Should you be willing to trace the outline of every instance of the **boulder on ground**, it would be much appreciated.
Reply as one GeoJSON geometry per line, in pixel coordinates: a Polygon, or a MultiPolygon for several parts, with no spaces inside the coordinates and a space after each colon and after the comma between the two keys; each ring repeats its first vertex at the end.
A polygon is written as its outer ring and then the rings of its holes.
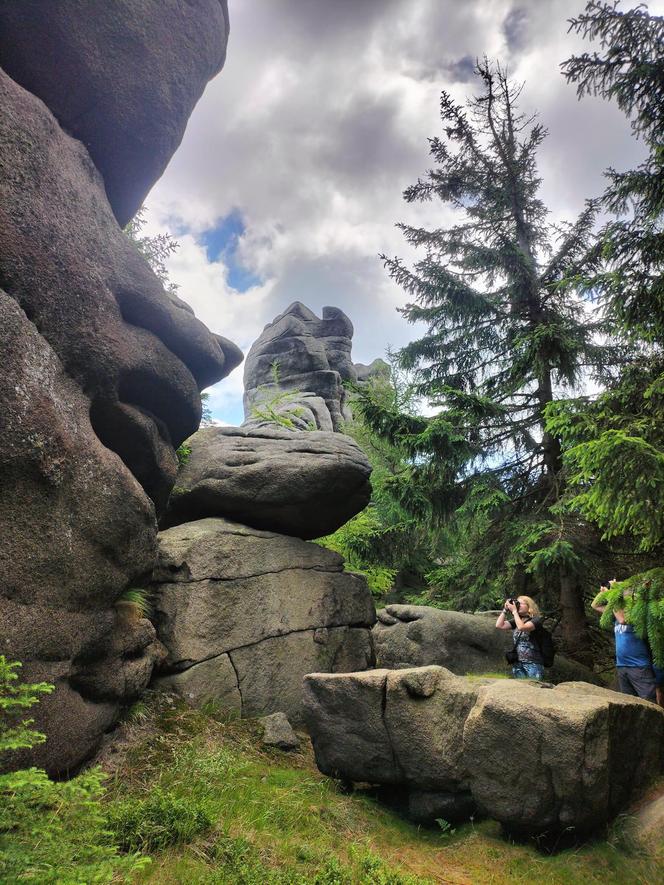
{"type": "Polygon", "coordinates": [[[480,807],[514,833],[535,834],[573,830],[582,834],[598,829],[627,807],[664,769],[664,711],[652,703],[584,683],[564,683],[548,690],[534,683],[501,680],[483,689],[467,720],[464,733],[464,755],[472,794],[480,807]]]}
{"type": "Polygon", "coordinates": [[[308,674],[305,679],[305,720],[310,732],[318,766],[323,773],[346,780],[399,785],[426,791],[462,792],[468,789],[468,777],[463,760],[463,730],[466,718],[476,700],[482,682],[465,680],[440,667],[425,667],[406,670],[374,670],[366,673],[308,674]]]}
{"type": "Polygon", "coordinates": [[[406,670],[376,670],[365,673],[309,674],[305,680],[305,716],[320,771],[343,780],[384,784],[407,791],[415,817],[421,821],[429,808],[433,817],[446,817],[440,810],[445,802],[450,809],[473,811],[475,806],[516,834],[533,835],[573,830],[583,834],[599,827],[628,806],[664,769],[664,711],[654,704],[584,683],[566,683],[555,687],[524,681],[459,677],[440,667],[431,666],[406,670]]]}
{"type": "MultiPolygon", "coordinates": [[[[433,665],[443,666],[459,675],[508,672],[508,668],[504,653],[513,647],[511,631],[496,630],[495,623],[498,613],[484,613],[474,614],[443,610],[428,606],[392,604],[377,612],[377,622],[373,631],[377,666],[391,669],[433,665]]],[[[584,681],[601,685],[600,679],[588,668],[557,653],[553,666],[545,670],[546,680],[555,683],[566,681],[584,681]]]]}
{"type": "Polygon", "coordinates": [[[350,418],[343,381],[357,381],[357,374],[350,357],[353,327],[348,317],[338,308],[324,306],[322,320],[301,302],[294,302],[271,323],[267,325],[248,353],[245,363],[244,380],[244,406],[246,423],[260,423],[266,404],[288,417],[297,426],[305,427],[311,421],[315,429],[340,432],[344,421],[350,418]]]}
{"type": "Polygon", "coordinates": [[[374,662],[369,632],[376,616],[370,592],[363,577],[344,572],[340,555],[311,543],[217,519],[206,519],[173,527],[159,534],[159,556],[154,573],[155,618],[158,634],[168,652],[162,671],[169,687],[195,699],[232,699],[232,705],[248,717],[282,711],[296,723],[302,717],[302,677],[313,670],[336,671],[364,670],[374,662]]]}
{"type": "Polygon", "coordinates": [[[263,729],[262,744],[269,747],[273,747],[285,751],[296,750],[299,746],[300,742],[287,717],[283,712],[276,712],[260,719],[259,722],[263,729]]]}
{"type": "Polygon", "coordinates": [[[177,0],[117,0],[92,4],[87,0],[24,0],[0,3],[0,65],[16,81],[47,104],[61,126],[84,144],[104,179],[107,195],[121,227],[134,215],[181,142],[189,116],[208,82],[224,65],[228,32],[227,0],[189,0],[185,5],[177,0]]]}
{"type": "Polygon", "coordinates": [[[170,500],[164,525],[172,525],[208,517],[225,517],[244,524],[306,539],[320,537],[334,531],[367,505],[371,492],[369,478],[372,468],[358,445],[346,435],[328,432],[287,431],[276,427],[267,428],[205,427],[190,437],[186,444],[191,450],[186,463],[180,468],[170,500]]]}

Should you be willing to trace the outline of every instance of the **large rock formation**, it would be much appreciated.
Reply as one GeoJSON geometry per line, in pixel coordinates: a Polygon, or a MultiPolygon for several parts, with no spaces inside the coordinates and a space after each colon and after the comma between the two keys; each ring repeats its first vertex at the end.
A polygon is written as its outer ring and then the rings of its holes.
{"type": "Polygon", "coordinates": [[[180,143],[188,119],[205,86],[224,64],[228,31],[227,0],[133,0],[116,0],[92,4],[87,0],[24,0],[0,3],[0,66],[19,84],[44,101],[64,129],[83,143],[105,182],[108,199],[122,227],[134,215],[180,143]]]}
{"type": "MultiPolygon", "coordinates": [[[[440,665],[459,675],[507,672],[505,652],[513,647],[511,632],[497,630],[494,625],[498,612],[472,614],[443,610],[428,606],[392,604],[377,612],[377,622],[373,632],[377,666],[390,669],[440,665]]],[[[546,680],[555,683],[566,681],[582,681],[601,685],[601,680],[586,667],[557,653],[553,667],[546,670],[546,680]]]]}
{"type": "Polygon", "coordinates": [[[638,796],[664,769],[664,711],[650,703],[583,683],[568,683],[550,689],[535,683],[458,677],[443,668],[434,666],[405,670],[377,670],[366,673],[308,675],[305,680],[305,715],[320,770],[333,777],[399,787],[409,792],[411,808],[417,818],[442,816],[444,807],[453,818],[476,807],[514,832],[524,834],[554,833],[573,829],[582,834],[602,826],[638,796]]]}
{"type": "MultiPolygon", "coordinates": [[[[169,295],[118,227],[101,178],[85,146],[65,132],[51,110],[69,127],[88,113],[92,128],[101,132],[109,157],[134,126],[127,116],[123,128],[116,114],[129,106],[122,75],[132,76],[125,58],[134,46],[142,91],[129,115],[158,105],[159,75],[143,68],[145,55],[135,48],[138,34],[148,41],[158,13],[182,11],[179,4],[127,3],[95,5],[66,2],[1,4],[0,8],[0,58],[24,84],[38,91],[52,109],[0,70],[0,300],[3,370],[0,380],[0,526],[3,579],[0,589],[0,648],[7,657],[24,661],[24,679],[54,681],[57,690],[36,708],[37,724],[49,737],[31,759],[58,774],[72,769],[88,756],[123,704],[142,690],[162,650],[149,623],[127,624],[113,605],[127,588],[143,582],[150,573],[156,552],[155,508],[163,507],[177,470],[175,447],[196,429],[201,413],[199,390],[226,374],[242,357],[235,345],[208,332],[181,300],[169,295]],[[64,48],[60,54],[46,50],[51,38],[64,48]],[[112,17],[115,38],[106,43],[112,17]],[[70,120],[63,111],[61,101],[73,112],[70,120]],[[91,64],[97,72],[83,76],[91,64]]],[[[183,93],[200,93],[202,75],[197,67],[191,83],[172,62],[183,42],[191,59],[197,54],[192,31],[167,26],[171,50],[164,54],[183,93]]],[[[168,151],[161,149],[160,169],[150,165],[155,142],[146,139],[142,149],[149,162],[139,176],[147,187],[162,169],[168,151]]],[[[217,40],[215,68],[223,57],[226,36],[211,23],[202,38],[208,47],[217,40]]],[[[137,164],[119,156],[114,159],[116,172],[126,167],[128,192],[136,195],[137,164]]]]}
{"type": "Polygon", "coordinates": [[[293,722],[302,720],[302,677],[312,671],[347,671],[364,669],[373,662],[369,630],[375,619],[374,606],[364,578],[343,571],[343,561],[338,554],[301,540],[250,528],[221,519],[203,519],[160,532],[159,556],[154,575],[155,618],[159,635],[169,652],[158,684],[176,691],[195,702],[212,699],[247,716],[283,711],[293,722]]]}
{"type": "Polygon", "coordinates": [[[349,437],[329,432],[288,431],[279,428],[209,427],[196,432],[187,442],[190,452],[187,462],[180,470],[170,498],[166,524],[174,524],[210,516],[224,516],[244,524],[306,539],[323,536],[334,531],[368,504],[371,492],[369,481],[371,467],[362,451],[349,437]]]}
{"type": "Polygon", "coordinates": [[[324,306],[322,320],[300,302],[294,302],[271,323],[267,325],[248,353],[244,373],[244,404],[246,421],[260,424],[261,405],[267,402],[290,419],[297,428],[339,431],[344,421],[350,418],[343,381],[357,381],[357,373],[351,359],[353,327],[347,316],[338,308],[324,306]]]}

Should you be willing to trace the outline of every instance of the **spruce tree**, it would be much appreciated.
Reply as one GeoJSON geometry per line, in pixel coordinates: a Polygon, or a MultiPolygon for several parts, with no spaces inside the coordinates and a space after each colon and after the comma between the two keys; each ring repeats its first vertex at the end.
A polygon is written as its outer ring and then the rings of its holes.
{"type": "Polygon", "coordinates": [[[440,410],[433,419],[404,420],[365,401],[363,408],[370,423],[409,446],[416,465],[430,474],[444,474],[438,488],[453,490],[450,510],[464,500],[465,520],[469,510],[483,521],[483,537],[475,537],[475,549],[461,551],[468,579],[490,586],[495,600],[512,592],[536,592],[535,579],[554,591],[561,607],[566,650],[582,658],[588,645],[580,577],[585,563],[578,550],[578,519],[572,528],[555,510],[563,489],[560,439],[545,428],[546,406],[605,365],[605,348],[595,343],[604,326],[563,281],[579,273],[591,243],[596,206],[590,201],[574,223],[554,224],[541,198],[536,154],[547,133],[537,119],[518,110],[522,87],[512,84],[503,68],[486,60],[475,67],[481,90],[462,107],[443,91],[440,105],[444,134],[429,141],[435,166],[403,194],[408,202],[438,199],[454,209],[458,222],[432,231],[400,224],[408,242],[425,253],[411,270],[401,259],[382,256],[390,275],[414,299],[401,311],[409,322],[426,323],[427,333],[400,351],[400,363],[415,374],[418,392],[440,410]]]}
{"type": "Polygon", "coordinates": [[[582,15],[571,21],[571,28],[589,40],[598,41],[601,51],[574,56],[562,65],[566,79],[577,84],[579,98],[589,93],[614,101],[631,120],[633,131],[649,151],[639,168],[626,171],[607,170],[608,184],[601,204],[611,218],[601,231],[585,274],[575,280],[597,299],[615,329],[632,347],[618,382],[594,402],[582,400],[550,408],[549,429],[563,436],[570,473],[570,505],[599,524],[606,538],[629,535],[640,548],[658,559],[664,549],[664,17],[650,15],[643,5],[623,12],[619,3],[588,2],[582,15]]]}

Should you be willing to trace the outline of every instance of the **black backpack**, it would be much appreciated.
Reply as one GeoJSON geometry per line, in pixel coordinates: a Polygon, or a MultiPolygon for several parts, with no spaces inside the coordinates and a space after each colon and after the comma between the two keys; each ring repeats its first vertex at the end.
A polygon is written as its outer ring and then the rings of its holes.
{"type": "Polygon", "coordinates": [[[539,647],[544,667],[549,668],[553,666],[555,654],[555,645],[551,633],[540,623],[533,632],[535,641],[539,647]]]}

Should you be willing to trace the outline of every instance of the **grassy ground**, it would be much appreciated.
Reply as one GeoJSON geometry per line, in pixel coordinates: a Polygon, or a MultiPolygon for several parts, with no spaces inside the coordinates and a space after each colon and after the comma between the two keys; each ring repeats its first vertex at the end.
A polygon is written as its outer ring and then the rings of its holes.
{"type": "Polygon", "coordinates": [[[415,827],[377,802],[368,790],[345,795],[334,782],[318,774],[309,746],[294,755],[261,749],[255,723],[228,720],[213,709],[194,711],[162,698],[154,698],[134,710],[121,735],[104,753],[101,763],[109,775],[106,803],[113,829],[125,848],[144,850],[154,860],[134,881],[163,885],[229,883],[272,885],[422,885],[426,883],[546,883],[566,885],[597,883],[652,883],[664,880],[664,856],[657,859],[626,843],[619,828],[608,838],[551,855],[540,854],[533,845],[515,845],[502,839],[498,825],[489,821],[469,823],[453,832],[415,827]]]}

